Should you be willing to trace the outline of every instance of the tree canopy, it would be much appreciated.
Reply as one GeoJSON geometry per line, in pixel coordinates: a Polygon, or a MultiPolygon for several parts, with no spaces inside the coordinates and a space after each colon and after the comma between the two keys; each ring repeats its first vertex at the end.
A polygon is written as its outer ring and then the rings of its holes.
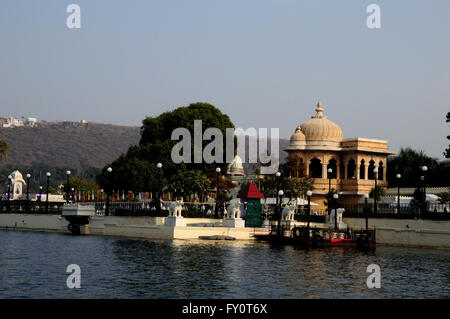
{"type": "MultiPolygon", "coordinates": [[[[94,181],[85,179],[82,175],[77,175],[72,177],[71,176],[69,183],[69,188],[70,186],[69,193],[73,187],[75,193],[78,193],[79,191],[84,192],[96,192],[100,190],[98,186],[94,181]]],[[[65,182],[64,181],[62,190],[64,193],[67,192],[67,182],[65,182]]]]}
{"type": "MultiPolygon", "coordinates": [[[[169,162],[175,165],[171,159],[171,152],[172,148],[178,141],[171,140],[173,130],[177,128],[185,128],[191,133],[191,145],[193,150],[194,138],[194,120],[202,120],[202,135],[207,128],[218,128],[225,139],[227,128],[235,128],[229,117],[214,106],[208,103],[194,103],[187,106],[179,107],[172,111],[163,113],[157,117],[148,117],[143,120],[141,130],[141,138],[139,146],[151,149],[153,155],[148,157],[148,161],[165,163],[164,167],[172,166],[169,162]]],[[[199,169],[205,172],[213,172],[218,165],[223,171],[227,168],[227,163],[218,164],[197,163],[193,161],[194,152],[192,152],[191,159],[191,163],[185,164],[188,169],[199,169]]],[[[203,148],[210,143],[209,139],[202,142],[203,148]]],[[[223,151],[225,163],[225,142],[223,151]]],[[[164,169],[166,177],[166,169],[164,169]]],[[[172,173],[169,169],[168,173],[172,173]]]]}
{"type": "Polygon", "coordinates": [[[401,178],[400,183],[401,187],[415,187],[422,184],[420,177],[424,175],[427,186],[448,186],[448,178],[450,175],[450,161],[439,161],[426,155],[423,151],[417,151],[410,148],[402,148],[397,156],[392,156],[388,158],[388,162],[387,179],[389,183],[389,186],[397,186],[399,182],[395,175],[401,174],[401,178]],[[421,169],[422,166],[427,166],[428,170],[425,174],[421,169]]]}
{"type": "MultiPolygon", "coordinates": [[[[179,107],[172,111],[163,113],[156,117],[148,117],[142,121],[140,145],[130,146],[127,152],[123,154],[110,164],[105,166],[97,178],[98,183],[103,186],[105,190],[120,189],[135,191],[158,191],[163,188],[183,196],[197,195],[201,197],[215,185],[210,181],[216,177],[215,168],[220,167],[224,173],[228,165],[225,161],[225,140],[223,144],[224,163],[181,163],[175,164],[171,157],[172,147],[179,142],[171,140],[173,130],[177,128],[187,128],[191,135],[191,145],[193,145],[194,137],[194,120],[202,120],[202,133],[209,128],[218,128],[225,139],[227,128],[235,128],[230,118],[213,105],[206,103],[195,103],[188,106],[179,107]],[[156,167],[157,163],[162,163],[162,170],[156,167]],[[111,167],[113,172],[107,173],[107,167],[111,167]],[[158,185],[161,179],[163,185],[158,185]]],[[[210,139],[202,142],[203,146],[210,144],[210,139]]]]}

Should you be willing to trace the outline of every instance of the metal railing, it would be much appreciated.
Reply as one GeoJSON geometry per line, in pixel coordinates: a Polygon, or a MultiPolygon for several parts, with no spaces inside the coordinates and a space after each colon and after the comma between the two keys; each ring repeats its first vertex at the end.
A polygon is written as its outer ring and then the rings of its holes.
{"type": "Polygon", "coordinates": [[[46,201],[36,201],[16,200],[0,200],[0,213],[10,213],[33,214],[47,214],[58,215],[62,214],[62,208],[64,203],[60,202],[54,202],[48,201],[48,210],[46,207],[46,201]]]}
{"type": "MultiPolygon", "coordinates": [[[[402,204],[398,207],[396,203],[389,203],[391,204],[381,203],[377,204],[377,209],[375,214],[375,208],[373,203],[368,203],[367,208],[367,213],[370,218],[392,218],[405,219],[416,218],[427,219],[450,220],[450,204],[437,204],[428,202],[425,204],[419,204],[415,205],[407,204],[402,204]]],[[[346,204],[340,206],[345,209],[342,217],[359,217],[364,218],[366,215],[366,208],[365,204],[345,205],[346,204]]]]}
{"type": "MultiPolygon", "coordinates": [[[[169,213],[167,204],[163,204],[162,208],[159,212],[156,208],[157,201],[138,201],[134,202],[109,202],[109,216],[130,216],[163,217],[167,217],[169,213]]],[[[213,218],[214,214],[214,210],[210,209],[211,213],[207,214],[208,209],[206,207],[202,211],[201,205],[184,203],[181,216],[189,218],[213,218]]],[[[107,214],[106,209],[106,202],[94,202],[90,201],[85,203],[95,206],[96,215],[102,216],[107,214]]],[[[84,202],[78,202],[83,204],[84,202]]]]}

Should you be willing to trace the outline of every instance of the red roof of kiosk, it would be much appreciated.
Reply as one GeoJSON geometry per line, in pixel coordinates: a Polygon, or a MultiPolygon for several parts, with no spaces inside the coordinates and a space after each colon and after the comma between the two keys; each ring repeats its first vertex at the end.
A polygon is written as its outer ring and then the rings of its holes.
{"type": "Polygon", "coordinates": [[[263,194],[259,191],[255,184],[251,182],[252,183],[247,184],[247,185],[243,190],[240,195],[240,197],[245,199],[252,198],[264,198],[263,194]]]}

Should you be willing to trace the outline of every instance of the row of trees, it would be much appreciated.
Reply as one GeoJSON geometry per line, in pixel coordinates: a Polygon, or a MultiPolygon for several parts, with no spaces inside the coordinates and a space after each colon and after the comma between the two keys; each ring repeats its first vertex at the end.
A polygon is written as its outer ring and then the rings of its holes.
{"type": "Polygon", "coordinates": [[[424,174],[420,168],[425,165],[429,168],[425,175],[425,181],[428,186],[449,186],[450,168],[450,161],[448,160],[439,161],[427,155],[422,151],[417,151],[410,148],[402,148],[397,156],[392,156],[388,157],[388,163],[387,178],[389,186],[394,187],[398,185],[399,182],[402,187],[416,187],[420,186],[422,182],[420,178],[424,174]],[[396,175],[401,173],[401,178],[399,181],[396,175]]]}

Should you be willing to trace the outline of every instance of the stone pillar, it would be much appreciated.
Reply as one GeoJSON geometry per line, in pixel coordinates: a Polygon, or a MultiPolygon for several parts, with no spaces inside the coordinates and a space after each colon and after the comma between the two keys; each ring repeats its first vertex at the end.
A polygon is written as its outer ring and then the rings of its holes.
{"type": "Polygon", "coordinates": [[[327,164],[322,164],[322,178],[323,178],[327,179],[327,164]]]}
{"type": "Polygon", "coordinates": [[[368,167],[370,166],[365,164],[364,169],[365,173],[364,176],[365,178],[363,179],[368,180],[368,167]]]}

